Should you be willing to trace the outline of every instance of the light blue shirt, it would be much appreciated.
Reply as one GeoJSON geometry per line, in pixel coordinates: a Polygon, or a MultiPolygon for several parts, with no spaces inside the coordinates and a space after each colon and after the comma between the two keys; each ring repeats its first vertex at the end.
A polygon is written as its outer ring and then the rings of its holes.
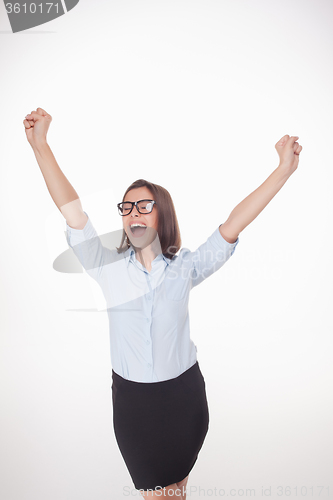
{"type": "Polygon", "coordinates": [[[87,213],[89,219],[82,230],[72,228],[66,223],[66,240],[85,270],[101,287],[106,301],[109,325],[111,364],[114,371],[125,379],[149,383],[172,379],[180,375],[197,362],[197,349],[190,337],[188,302],[191,289],[199,284],[223,266],[234,252],[239,240],[229,244],[222,236],[217,228],[206,241],[193,252],[184,247],[172,259],[166,258],[161,252],[152,262],[151,273],[137,260],[133,247],[129,247],[125,252],[119,254],[115,248],[111,249],[103,246],[87,213]]]}

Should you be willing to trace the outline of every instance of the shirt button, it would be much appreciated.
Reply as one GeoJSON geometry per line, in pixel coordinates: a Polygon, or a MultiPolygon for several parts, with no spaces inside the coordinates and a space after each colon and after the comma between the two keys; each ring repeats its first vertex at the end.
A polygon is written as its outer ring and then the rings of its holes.
{"type": "Polygon", "coordinates": [[[151,367],[152,366],[151,363],[148,363],[148,367],[151,367]]]}
{"type": "Polygon", "coordinates": [[[148,340],[146,340],[146,343],[149,344],[151,342],[148,340]]]}
{"type": "Polygon", "coordinates": [[[150,322],[150,318],[147,318],[146,321],[149,322],[150,322]]]}
{"type": "Polygon", "coordinates": [[[151,300],[151,295],[149,295],[147,296],[148,300],[151,300]]]}

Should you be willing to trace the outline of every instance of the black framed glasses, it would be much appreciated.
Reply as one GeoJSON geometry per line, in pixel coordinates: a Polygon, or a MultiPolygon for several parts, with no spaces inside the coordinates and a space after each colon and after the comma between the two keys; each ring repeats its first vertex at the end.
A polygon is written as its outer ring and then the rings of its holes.
{"type": "Polygon", "coordinates": [[[140,214],[147,214],[152,212],[154,204],[157,202],[153,200],[149,200],[145,199],[146,200],[142,200],[134,202],[130,202],[128,201],[117,204],[119,215],[124,216],[129,215],[132,211],[135,205],[137,209],[140,214]]]}

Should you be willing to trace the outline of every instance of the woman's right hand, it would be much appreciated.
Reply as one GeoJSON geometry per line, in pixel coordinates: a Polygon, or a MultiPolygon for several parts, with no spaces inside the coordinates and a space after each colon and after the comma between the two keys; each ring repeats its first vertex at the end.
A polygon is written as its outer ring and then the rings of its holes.
{"type": "Polygon", "coordinates": [[[38,108],[27,115],[23,121],[25,128],[26,136],[28,141],[32,147],[42,144],[47,143],[46,136],[47,132],[51,122],[52,118],[43,108],[38,108]]]}

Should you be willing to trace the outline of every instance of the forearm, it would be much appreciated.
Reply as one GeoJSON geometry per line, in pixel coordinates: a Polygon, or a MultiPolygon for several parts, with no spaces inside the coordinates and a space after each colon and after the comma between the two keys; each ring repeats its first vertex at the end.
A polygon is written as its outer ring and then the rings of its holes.
{"type": "Polygon", "coordinates": [[[88,217],[84,214],[79,197],[75,190],[61,170],[47,142],[34,146],[33,150],[50,194],[54,202],[66,220],[69,226],[73,228],[82,229],[85,225],[88,217]]]}
{"type": "Polygon", "coordinates": [[[267,205],[276,194],[283,186],[290,176],[290,174],[286,173],[279,165],[265,181],[254,191],[236,206],[230,214],[226,223],[230,228],[232,234],[238,235],[241,231],[251,223],[267,205]]]}
{"type": "Polygon", "coordinates": [[[59,210],[62,206],[79,198],[78,195],[63,173],[58,165],[49,145],[46,142],[32,147],[47,187],[52,198],[59,210]]]}

